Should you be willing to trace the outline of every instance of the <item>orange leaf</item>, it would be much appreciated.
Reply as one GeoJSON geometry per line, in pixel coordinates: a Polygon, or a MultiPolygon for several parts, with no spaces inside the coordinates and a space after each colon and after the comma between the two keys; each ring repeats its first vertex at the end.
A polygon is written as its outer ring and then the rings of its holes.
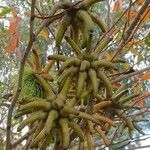
{"type": "Polygon", "coordinates": [[[13,15],[13,17],[9,18],[10,24],[8,30],[8,31],[10,34],[10,41],[9,41],[7,46],[6,47],[5,51],[8,53],[13,53],[18,45],[19,37],[19,27],[21,19],[21,17],[17,16],[16,9],[14,8],[12,13],[13,15]]]}
{"type": "Polygon", "coordinates": [[[17,16],[16,17],[12,17],[8,20],[10,20],[10,24],[9,29],[8,28],[9,33],[15,32],[15,31],[17,28],[21,20],[21,18],[17,16]]]}
{"type": "Polygon", "coordinates": [[[120,11],[122,8],[122,0],[117,0],[114,4],[114,6],[113,11],[116,12],[120,11]]]}
{"type": "Polygon", "coordinates": [[[141,76],[141,80],[146,80],[150,79],[150,71],[141,76]]]}
{"type": "Polygon", "coordinates": [[[7,53],[13,53],[18,45],[19,33],[17,32],[15,32],[11,37],[9,42],[5,50],[7,53]]]}
{"type": "Polygon", "coordinates": [[[112,87],[116,89],[118,89],[121,85],[122,84],[116,83],[112,83],[112,87]]]}

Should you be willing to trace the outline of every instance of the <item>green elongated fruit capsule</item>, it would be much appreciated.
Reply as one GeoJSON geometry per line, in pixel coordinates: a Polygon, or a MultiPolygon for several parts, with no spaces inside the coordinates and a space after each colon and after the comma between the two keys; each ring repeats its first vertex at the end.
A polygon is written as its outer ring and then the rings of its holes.
{"type": "Polygon", "coordinates": [[[33,112],[33,110],[29,110],[31,109],[27,110],[23,110],[19,111],[15,114],[14,118],[18,118],[24,115],[25,115],[29,114],[33,112]]]}
{"type": "Polygon", "coordinates": [[[82,92],[80,96],[80,100],[88,98],[89,94],[89,92],[85,90],[85,91],[82,92]]]}
{"type": "Polygon", "coordinates": [[[72,25],[73,41],[77,44],[78,44],[79,38],[79,29],[75,24],[74,22],[72,25]]]}
{"type": "Polygon", "coordinates": [[[69,57],[62,55],[56,54],[58,55],[50,55],[47,57],[49,61],[50,60],[58,60],[63,62],[67,60],[68,58],[69,60],[69,57]]]}
{"type": "Polygon", "coordinates": [[[90,13],[90,15],[92,19],[99,27],[102,31],[102,32],[106,32],[107,28],[107,26],[106,25],[102,19],[102,18],[99,17],[101,16],[96,17],[90,13]]]}
{"type": "Polygon", "coordinates": [[[123,120],[124,120],[126,124],[130,130],[134,130],[134,127],[132,122],[131,119],[126,117],[123,113],[119,111],[115,111],[118,117],[119,117],[123,120]]]}
{"type": "Polygon", "coordinates": [[[79,137],[81,142],[85,141],[84,140],[84,133],[80,126],[76,123],[72,122],[74,121],[69,121],[69,125],[79,137]]]}
{"type": "Polygon", "coordinates": [[[93,61],[91,64],[91,66],[93,69],[97,69],[101,67],[106,67],[111,68],[115,70],[117,70],[116,66],[112,63],[106,60],[101,60],[97,61],[93,61]]]}
{"type": "Polygon", "coordinates": [[[69,107],[73,107],[76,103],[77,101],[75,97],[74,97],[70,99],[69,98],[66,102],[66,105],[69,107]]]}
{"type": "Polygon", "coordinates": [[[86,60],[84,60],[81,62],[80,71],[85,71],[90,68],[90,62],[86,60]]]}
{"type": "Polygon", "coordinates": [[[112,101],[103,101],[99,103],[94,105],[93,112],[94,113],[96,113],[100,110],[108,106],[111,106],[112,105],[112,101]]]}
{"type": "Polygon", "coordinates": [[[88,75],[92,83],[93,89],[93,95],[95,98],[98,92],[98,85],[97,74],[95,70],[91,68],[88,70],[88,75]]]}
{"type": "Polygon", "coordinates": [[[86,131],[85,134],[87,144],[88,150],[94,150],[93,145],[92,136],[89,131],[86,131]]]}
{"type": "Polygon", "coordinates": [[[79,111],[72,107],[66,107],[66,106],[60,110],[60,113],[62,116],[66,116],[70,114],[77,115],[79,115],[79,111]]]}
{"type": "Polygon", "coordinates": [[[140,134],[145,135],[145,134],[139,126],[134,122],[133,123],[134,128],[140,133],[140,134]]]}
{"type": "Polygon", "coordinates": [[[109,79],[108,78],[105,74],[106,73],[102,72],[99,68],[97,72],[97,77],[102,80],[105,85],[106,89],[106,98],[108,98],[112,97],[113,91],[113,89],[109,79]]]}
{"type": "Polygon", "coordinates": [[[68,42],[72,49],[72,50],[79,59],[83,59],[83,56],[79,47],[78,46],[70,37],[66,36],[65,37],[66,41],[68,42]]]}
{"type": "Polygon", "coordinates": [[[48,115],[48,117],[46,121],[45,125],[44,129],[45,127],[45,134],[48,135],[49,135],[52,128],[52,126],[54,122],[58,117],[59,115],[57,111],[55,110],[51,110],[48,115]]]}
{"type": "Polygon", "coordinates": [[[77,58],[71,58],[67,60],[63,63],[63,64],[60,69],[60,73],[62,73],[64,70],[65,69],[72,66],[79,66],[81,64],[81,60],[77,58]]]}
{"type": "Polygon", "coordinates": [[[112,38],[108,37],[110,38],[106,37],[108,38],[101,39],[103,40],[101,41],[96,49],[92,55],[92,56],[94,60],[98,60],[98,58],[102,50],[104,50],[104,49],[112,40],[112,38]]]}
{"type": "Polygon", "coordinates": [[[119,102],[119,101],[124,95],[128,93],[128,89],[124,89],[126,90],[122,90],[121,92],[114,96],[111,97],[113,98],[111,98],[113,102],[119,102]]]}
{"type": "Polygon", "coordinates": [[[136,97],[139,96],[139,93],[131,95],[130,95],[120,100],[119,103],[122,105],[136,97]]]}
{"type": "Polygon", "coordinates": [[[103,140],[106,146],[110,145],[112,143],[110,141],[105,134],[104,131],[102,131],[100,127],[96,126],[94,126],[95,131],[98,133],[103,140]]]}
{"type": "Polygon", "coordinates": [[[38,81],[45,91],[48,97],[49,95],[51,97],[50,101],[53,101],[54,98],[55,100],[56,96],[53,91],[51,86],[50,86],[46,80],[37,74],[35,74],[36,77],[38,81]]]}
{"type": "Polygon", "coordinates": [[[47,117],[47,113],[40,111],[36,112],[35,112],[31,114],[28,118],[21,122],[17,129],[18,132],[22,130],[26,125],[31,124],[36,121],[38,120],[42,120],[46,118],[47,117]]]}
{"type": "Polygon", "coordinates": [[[78,82],[77,83],[76,94],[78,98],[79,98],[84,88],[86,80],[87,80],[87,73],[85,72],[79,72],[78,82]]]}
{"type": "Polygon", "coordinates": [[[92,117],[94,116],[83,112],[80,112],[78,116],[76,117],[81,118],[82,118],[86,120],[90,120],[91,121],[99,124],[99,121],[94,117],[92,117]]]}
{"type": "Polygon", "coordinates": [[[59,47],[60,47],[61,42],[65,33],[65,32],[70,24],[71,24],[72,18],[71,20],[71,16],[65,15],[64,15],[60,23],[60,24],[57,29],[55,38],[56,40],[56,46],[59,47]]]}
{"type": "Polygon", "coordinates": [[[34,101],[26,104],[22,106],[21,106],[20,110],[34,109],[41,109],[45,111],[49,111],[51,108],[51,103],[46,101],[46,100],[43,99],[42,101],[34,101]]]}
{"type": "Polygon", "coordinates": [[[131,139],[133,139],[132,134],[133,136],[133,130],[129,129],[131,128],[126,128],[128,129],[128,137],[131,139]]]}
{"type": "Polygon", "coordinates": [[[114,121],[109,118],[108,117],[97,114],[93,114],[93,115],[97,120],[108,123],[109,124],[114,127],[116,126],[114,122],[114,121]]]}
{"type": "Polygon", "coordinates": [[[45,132],[45,128],[44,127],[38,135],[36,135],[38,136],[33,139],[32,140],[31,144],[30,145],[31,148],[33,148],[38,145],[40,141],[41,141],[46,137],[45,132]]]}
{"type": "Polygon", "coordinates": [[[89,32],[93,32],[94,28],[94,23],[87,11],[83,10],[78,10],[76,14],[77,19],[81,21],[81,23],[82,21],[85,27],[85,29],[86,27],[89,32]]]}
{"type": "Polygon", "coordinates": [[[69,126],[69,123],[67,118],[60,118],[59,120],[59,124],[61,129],[62,141],[62,149],[68,149],[70,142],[69,126]]]}
{"type": "Polygon", "coordinates": [[[119,88],[113,95],[114,97],[120,93],[122,91],[126,89],[127,89],[127,84],[122,84],[119,88]]]}
{"type": "Polygon", "coordinates": [[[57,84],[60,84],[64,78],[68,77],[70,74],[75,74],[79,72],[79,68],[77,67],[72,66],[72,67],[69,68],[63,71],[63,72],[59,77],[57,82],[59,83],[57,84]]]}
{"type": "Polygon", "coordinates": [[[89,33],[87,29],[88,28],[85,28],[84,24],[81,22],[76,18],[74,19],[75,21],[76,26],[80,29],[80,30],[82,34],[82,43],[81,47],[84,48],[86,47],[89,40],[89,33]]]}
{"type": "Polygon", "coordinates": [[[113,63],[126,63],[126,60],[120,58],[116,58],[111,61],[113,63]]]}
{"type": "Polygon", "coordinates": [[[73,74],[69,75],[62,89],[58,95],[57,97],[61,96],[62,97],[66,98],[68,92],[72,83],[73,79],[73,75],[71,75],[73,74]]]}
{"type": "Polygon", "coordinates": [[[82,3],[82,8],[87,10],[94,4],[105,0],[84,0],[82,3]]]}

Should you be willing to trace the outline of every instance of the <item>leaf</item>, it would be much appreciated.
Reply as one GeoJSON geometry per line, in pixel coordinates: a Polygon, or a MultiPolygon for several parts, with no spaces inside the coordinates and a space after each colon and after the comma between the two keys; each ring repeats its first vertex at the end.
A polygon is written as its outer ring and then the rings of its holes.
{"type": "Polygon", "coordinates": [[[118,12],[122,10],[122,0],[117,0],[114,4],[113,10],[114,12],[118,12]]]}
{"type": "Polygon", "coordinates": [[[49,32],[45,29],[41,31],[38,36],[39,36],[43,37],[47,42],[48,39],[48,35],[49,37],[48,33],[49,32]]]}
{"type": "Polygon", "coordinates": [[[141,80],[146,80],[150,79],[150,71],[141,76],[141,80]]]}
{"type": "Polygon", "coordinates": [[[116,83],[112,83],[112,87],[116,89],[118,89],[121,85],[122,84],[116,83]]]}
{"type": "Polygon", "coordinates": [[[150,46],[150,32],[145,39],[145,43],[149,48],[150,46]]]}
{"type": "Polygon", "coordinates": [[[3,9],[0,13],[0,17],[4,17],[5,16],[12,11],[12,9],[7,7],[3,9]]]}
{"type": "Polygon", "coordinates": [[[21,17],[17,16],[15,8],[13,10],[13,17],[9,18],[10,24],[8,30],[8,31],[10,34],[10,40],[7,45],[5,50],[7,54],[8,53],[13,53],[18,45],[19,37],[19,27],[21,19],[21,17]]]}
{"type": "Polygon", "coordinates": [[[21,20],[21,17],[15,16],[17,17],[13,17],[9,18],[10,23],[8,31],[10,33],[15,32],[15,31],[19,24],[21,20]]]}
{"type": "Polygon", "coordinates": [[[9,42],[5,50],[7,53],[13,53],[18,45],[19,35],[19,33],[18,32],[14,32],[14,33],[11,37],[9,42]]]}

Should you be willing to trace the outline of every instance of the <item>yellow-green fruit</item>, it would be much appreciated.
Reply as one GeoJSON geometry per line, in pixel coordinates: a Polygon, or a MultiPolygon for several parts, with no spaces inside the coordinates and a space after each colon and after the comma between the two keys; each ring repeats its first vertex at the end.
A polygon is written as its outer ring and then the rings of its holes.
{"type": "Polygon", "coordinates": [[[78,10],[80,11],[77,11],[76,16],[84,25],[85,28],[87,28],[88,32],[93,32],[94,28],[94,23],[87,11],[82,10],[78,10]]]}
{"type": "Polygon", "coordinates": [[[59,47],[60,47],[60,45],[66,30],[67,30],[67,28],[71,23],[72,19],[71,16],[67,15],[65,15],[62,19],[59,26],[58,27],[56,33],[56,38],[55,36],[56,42],[56,46],[59,47]]]}
{"type": "Polygon", "coordinates": [[[41,111],[37,111],[37,112],[32,113],[28,118],[21,122],[17,129],[17,131],[21,131],[27,124],[30,124],[38,120],[42,120],[46,118],[47,117],[47,113],[41,111]]]}
{"type": "Polygon", "coordinates": [[[78,80],[77,85],[76,94],[78,98],[79,98],[84,88],[87,78],[87,73],[85,72],[79,72],[78,80]]]}
{"type": "Polygon", "coordinates": [[[80,141],[84,141],[84,135],[83,131],[80,126],[76,123],[72,122],[74,121],[69,121],[69,125],[79,137],[80,139],[80,141]]]}
{"type": "Polygon", "coordinates": [[[53,123],[58,117],[58,112],[55,110],[51,110],[48,115],[48,117],[46,121],[45,125],[44,129],[45,127],[45,134],[48,135],[49,135],[52,128],[53,123]]]}
{"type": "Polygon", "coordinates": [[[67,118],[60,118],[59,120],[59,124],[61,129],[62,141],[62,149],[66,149],[67,150],[69,146],[70,142],[69,126],[69,123],[67,118]]]}
{"type": "Polygon", "coordinates": [[[91,68],[88,70],[88,75],[91,81],[93,88],[93,94],[95,98],[98,92],[98,85],[97,74],[95,70],[91,68]]]}

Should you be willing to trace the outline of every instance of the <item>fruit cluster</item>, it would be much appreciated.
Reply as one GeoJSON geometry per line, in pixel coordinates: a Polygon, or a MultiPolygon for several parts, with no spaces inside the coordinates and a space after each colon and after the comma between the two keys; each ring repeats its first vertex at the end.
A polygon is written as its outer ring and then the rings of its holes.
{"type": "MultiPolygon", "coordinates": [[[[60,9],[65,9],[67,13],[63,17],[59,26],[58,27],[56,35],[56,45],[59,47],[66,31],[71,26],[70,36],[65,36],[66,41],[70,45],[71,49],[74,54],[74,57],[69,57],[62,55],[52,55],[48,56],[48,63],[43,69],[40,64],[40,57],[36,50],[32,50],[35,60],[33,69],[25,69],[23,83],[23,87],[20,96],[21,101],[15,117],[20,117],[27,114],[29,116],[19,124],[18,131],[20,131],[26,126],[30,126],[30,128],[35,128],[35,132],[31,136],[30,148],[35,148],[37,147],[42,150],[46,149],[47,146],[55,141],[59,145],[59,149],[67,150],[74,139],[78,139],[79,150],[83,150],[86,142],[87,142],[87,149],[92,150],[93,148],[92,135],[98,134],[104,142],[104,144],[108,146],[111,142],[107,136],[107,134],[111,127],[116,127],[117,125],[114,119],[117,115],[122,121],[124,126],[128,128],[129,134],[135,129],[139,132],[142,133],[142,132],[133,119],[129,118],[124,112],[124,110],[134,108],[127,103],[139,95],[137,94],[128,95],[128,86],[122,85],[116,92],[113,88],[108,76],[113,70],[117,70],[117,66],[116,63],[125,63],[125,61],[120,59],[115,59],[111,61],[104,59],[100,59],[99,57],[101,53],[108,45],[112,39],[111,37],[106,37],[100,42],[95,51],[93,51],[91,42],[93,27],[93,21],[99,25],[99,21],[93,15],[88,12],[90,6],[99,1],[100,0],[84,0],[78,6],[69,1],[60,2],[53,10],[53,14],[60,9]],[[57,82],[57,89],[52,88],[50,82],[53,78],[49,75],[49,71],[53,65],[55,61],[61,62],[61,65],[57,82]],[[79,39],[77,34],[80,33],[76,30],[81,30],[82,36],[82,47],[78,46],[79,39]],[[35,93],[35,87],[37,89],[40,87],[43,94],[35,93]],[[25,92],[26,97],[22,96],[25,92]],[[29,88],[31,92],[28,93],[29,88]],[[29,85],[35,85],[30,87],[29,85]]],[[[101,26],[102,31],[106,31],[102,23],[98,26],[101,26]]]]}

